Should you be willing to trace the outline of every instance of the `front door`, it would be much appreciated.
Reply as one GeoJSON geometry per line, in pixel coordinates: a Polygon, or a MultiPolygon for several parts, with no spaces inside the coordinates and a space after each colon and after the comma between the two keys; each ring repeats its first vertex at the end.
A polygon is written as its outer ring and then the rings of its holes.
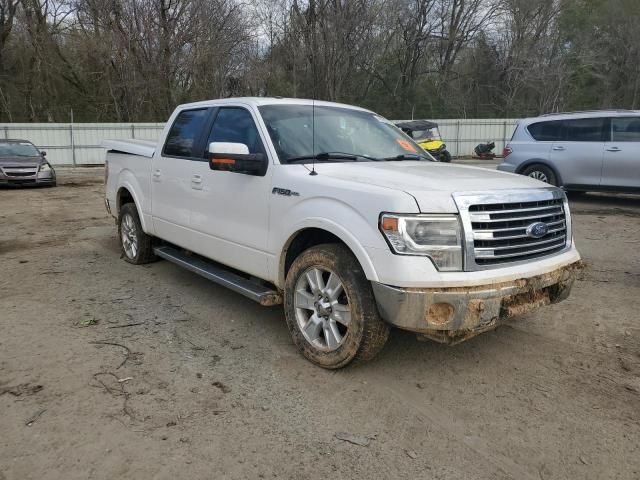
{"type": "Polygon", "coordinates": [[[602,118],[582,118],[580,119],[562,121],[561,141],[553,141],[550,152],[550,161],[560,174],[562,183],[566,186],[575,185],[585,185],[596,186],[600,184],[603,161],[604,140],[606,120],[602,118]]]}
{"type": "Polygon", "coordinates": [[[636,117],[625,117],[611,118],[611,141],[605,143],[603,171],[601,185],[605,187],[620,188],[640,188],[640,116],[636,117]]]}
{"type": "MultiPolygon", "coordinates": [[[[217,261],[253,275],[268,280],[268,260],[267,247],[272,168],[270,162],[265,176],[257,176],[228,171],[211,170],[208,162],[200,162],[195,168],[201,182],[192,193],[190,224],[198,237],[198,244],[194,251],[217,261]]],[[[246,108],[238,106],[228,107],[217,108],[214,121],[205,143],[207,147],[211,142],[229,142],[246,144],[250,153],[261,153],[266,154],[263,142],[252,113],[246,108]]]]}

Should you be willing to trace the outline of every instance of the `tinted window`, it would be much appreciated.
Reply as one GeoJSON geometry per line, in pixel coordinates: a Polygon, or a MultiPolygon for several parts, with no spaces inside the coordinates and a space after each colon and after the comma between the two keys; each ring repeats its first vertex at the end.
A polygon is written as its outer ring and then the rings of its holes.
{"type": "Polygon", "coordinates": [[[611,118],[612,126],[612,141],[617,142],[640,142],[640,117],[620,117],[620,118],[611,118]]]}
{"type": "Polygon", "coordinates": [[[564,121],[564,127],[566,130],[566,141],[587,142],[603,141],[604,125],[606,119],[600,118],[583,118],[585,119],[568,120],[564,121]]]}
{"type": "Polygon", "coordinates": [[[169,156],[188,157],[200,157],[201,153],[193,150],[198,148],[197,143],[202,131],[208,115],[208,109],[200,109],[198,110],[189,110],[181,112],[177,117],[172,126],[167,137],[164,149],[164,154],[169,156]]]}
{"type": "Polygon", "coordinates": [[[562,121],[546,121],[544,122],[540,122],[529,125],[528,130],[534,139],[538,141],[560,141],[564,138],[562,121]]]}
{"type": "Polygon", "coordinates": [[[223,142],[242,143],[248,146],[250,153],[264,153],[264,152],[258,131],[251,115],[248,111],[243,108],[238,108],[231,107],[227,108],[221,108],[216,118],[211,132],[208,139],[207,144],[214,142],[223,142]]]}

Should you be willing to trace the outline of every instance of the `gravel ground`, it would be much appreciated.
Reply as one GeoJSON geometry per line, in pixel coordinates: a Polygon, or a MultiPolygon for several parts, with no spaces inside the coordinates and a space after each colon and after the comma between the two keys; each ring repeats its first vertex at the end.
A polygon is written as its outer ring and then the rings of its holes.
{"type": "Polygon", "coordinates": [[[569,479],[640,479],[640,197],[589,195],[572,198],[576,240],[587,266],[568,301],[522,317],[505,326],[455,347],[419,342],[408,332],[394,331],[385,350],[371,363],[334,372],[318,369],[298,355],[289,338],[281,307],[265,308],[165,261],[137,267],[121,261],[113,223],[102,206],[102,169],[60,169],[58,189],[0,189],[0,480],[47,479],[300,478],[569,479]]]}

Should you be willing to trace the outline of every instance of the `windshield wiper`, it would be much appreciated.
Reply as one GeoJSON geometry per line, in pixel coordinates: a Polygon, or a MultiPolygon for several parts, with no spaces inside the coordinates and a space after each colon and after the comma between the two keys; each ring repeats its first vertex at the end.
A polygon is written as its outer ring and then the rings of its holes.
{"type": "Polygon", "coordinates": [[[414,160],[422,160],[420,159],[430,160],[427,156],[419,154],[401,154],[396,156],[388,157],[382,159],[380,160],[387,161],[393,161],[414,160]]]}
{"type": "Polygon", "coordinates": [[[286,163],[294,163],[308,161],[330,161],[334,160],[353,161],[358,161],[358,156],[356,155],[336,152],[323,152],[315,155],[308,155],[296,157],[291,158],[286,160],[286,163]]]}

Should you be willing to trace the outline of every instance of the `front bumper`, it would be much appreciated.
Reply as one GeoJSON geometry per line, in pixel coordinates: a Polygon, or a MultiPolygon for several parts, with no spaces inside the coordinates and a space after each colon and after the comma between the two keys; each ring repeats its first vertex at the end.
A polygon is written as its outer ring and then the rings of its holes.
{"type": "Polygon", "coordinates": [[[0,173],[0,185],[15,186],[42,185],[51,185],[56,183],[56,178],[55,173],[52,171],[47,174],[39,173],[33,175],[23,176],[13,176],[0,173]]]}
{"type": "Polygon", "coordinates": [[[399,328],[412,331],[443,343],[455,344],[496,327],[507,319],[536,309],[542,306],[562,301],[568,297],[578,270],[582,268],[580,262],[576,262],[542,275],[496,284],[472,287],[434,288],[400,288],[373,282],[372,286],[379,312],[384,320],[399,328]]]}

